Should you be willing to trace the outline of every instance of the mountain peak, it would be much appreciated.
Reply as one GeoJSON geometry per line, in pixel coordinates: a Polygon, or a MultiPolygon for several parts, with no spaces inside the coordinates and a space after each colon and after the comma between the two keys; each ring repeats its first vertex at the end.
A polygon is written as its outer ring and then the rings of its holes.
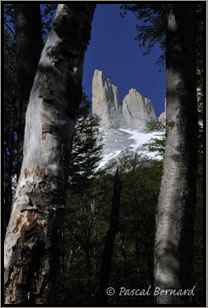
{"type": "Polygon", "coordinates": [[[95,70],[92,82],[92,112],[100,118],[99,137],[104,146],[103,149],[103,158],[105,162],[105,157],[109,157],[111,158],[125,152],[136,148],[138,144],[138,138],[142,138],[143,134],[142,132],[150,121],[158,121],[152,104],[150,98],[145,98],[135,89],[131,88],[122,103],[119,97],[119,93],[117,88],[110,80],[105,78],[102,72],[103,71],[95,70]],[[132,139],[133,135],[139,136],[137,139],[132,139]]]}
{"type": "Polygon", "coordinates": [[[117,87],[112,84],[110,80],[105,78],[102,72],[103,71],[95,70],[92,83],[92,109],[93,113],[99,116],[101,121],[100,124],[102,127],[109,128],[115,128],[119,127],[121,104],[117,87]]]}
{"type": "Polygon", "coordinates": [[[128,94],[124,98],[123,102],[120,101],[118,89],[110,80],[105,78],[102,72],[103,71],[95,70],[92,83],[92,107],[93,113],[99,116],[101,121],[101,126],[105,128],[124,128],[135,129],[141,131],[146,127],[147,123],[152,121],[156,121],[157,119],[154,109],[150,99],[143,97],[136,89],[132,88],[130,89],[128,94]]]}
{"type": "Polygon", "coordinates": [[[138,94],[138,91],[136,89],[132,88],[129,90],[129,93],[133,93],[137,92],[138,94]]]}

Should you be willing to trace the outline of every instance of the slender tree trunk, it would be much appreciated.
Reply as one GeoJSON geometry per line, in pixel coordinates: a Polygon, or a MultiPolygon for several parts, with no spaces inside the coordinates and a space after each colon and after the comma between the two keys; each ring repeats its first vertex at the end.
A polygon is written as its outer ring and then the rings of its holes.
{"type": "Polygon", "coordinates": [[[128,274],[127,263],[126,249],[125,246],[125,233],[120,231],[119,232],[120,244],[120,248],[122,256],[124,260],[124,264],[123,269],[124,280],[127,281],[128,274]]]}
{"type": "Polygon", "coordinates": [[[153,273],[153,263],[154,265],[153,253],[152,249],[153,245],[150,245],[150,243],[147,238],[148,234],[146,234],[144,240],[145,257],[146,261],[147,271],[147,277],[148,285],[150,285],[152,286],[154,282],[153,273]]]}
{"type": "Polygon", "coordinates": [[[14,142],[13,125],[11,128],[11,132],[12,133],[8,134],[9,143],[8,141],[7,144],[6,151],[8,151],[5,155],[5,164],[4,166],[7,171],[6,174],[6,178],[4,184],[4,213],[5,217],[4,224],[4,236],[6,232],[6,227],[7,227],[10,215],[10,209],[12,202],[12,186],[13,182],[14,168],[13,164],[14,160],[14,142]]]}
{"type": "Polygon", "coordinates": [[[53,300],[51,294],[53,290],[53,280],[57,266],[60,232],[63,221],[63,212],[65,204],[65,185],[67,176],[66,171],[67,159],[76,118],[77,110],[80,102],[82,91],[81,83],[84,54],[90,38],[91,22],[95,8],[95,4],[72,4],[58,4],[55,20],[50,35],[42,52],[30,97],[29,103],[26,114],[26,122],[24,142],[24,154],[20,176],[5,239],[4,257],[5,265],[5,304],[12,304],[48,304],[53,300]]]}
{"type": "Polygon", "coordinates": [[[125,243],[124,239],[125,237],[124,232],[123,234],[120,230],[119,232],[120,246],[121,253],[125,262],[126,265],[126,254],[125,247],[125,243]]]}
{"type": "Polygon", "coordinates": [[[107,301],[107,297],[106,290],[108,288],[109,284],[111,270],[112,262],[113,250],[114,246],[114,242],[117,230],[117,226],[119,217],[120,204],[121,184],[120,178],[118,174],[118,170],[117,170],[114,181],[114,185],[113,198],[111,207],[110,220],[110,224],[106,237],[103,255],[101,268],[100,283],[100,289],[98,302],[103,305],[108,302],[107,301]]]}
{"type": "Polygon", "coordinates": [[[87,238],[86,241],[85,255],[86,263],[87,272],[88,280],[88,286],[91,287],[91,262],[90,247],[90,238],[87,238]]]}
{"type": "Polygon", "coordinates": [[[22,3],[20,4],[15,4],[16,22],[15,24],[16,28],[16,44],[17,66],[17,102],[18,110],[17,109],[18,124],[17,129],[18,147],[17,177],[19,177],[22,162],[23,154],[23,145],[25,122],[25,114],[26,110],[29,100],[30,93],[33,83],[41,53],[43,46],[42,37],[42,33],[40,9],[40,3],[22,3]]]}
{"type": "MultiPolygon", "coordinates": [[[[154,271],[155,287],[166,289],[193,289],[193,284],[192,276],[193,256],[192,252],[193,242],[194,218],[195,201],[197,156],[197,117],[196,84],[195,45],[196,40],[195,33],[196,22],[195,15],[195,3],[188,4],[174,3],[169,13],[168,19],[166,61],[167,71],[167,104],[166,108],[167,116],[167,137],[164,162],[163,171],[156,218],[155,257],[155,266],[154,271]]],[[[163,296],[157,295],[156,300],[157,304],[180,304],[188,301],[188,298],[184,296],[163,296]]]]}
{"type": "Polygon", "coordinates": [[[93,254],[93,266],[94,282],[94,294],[97,294],[98,286],[98,270],[97,253],[97,222],[96,224],[97,217],[94,219],[96,219],[95,221],[93,233],[94,236],[93,241],[94,239],[93,254]]]}

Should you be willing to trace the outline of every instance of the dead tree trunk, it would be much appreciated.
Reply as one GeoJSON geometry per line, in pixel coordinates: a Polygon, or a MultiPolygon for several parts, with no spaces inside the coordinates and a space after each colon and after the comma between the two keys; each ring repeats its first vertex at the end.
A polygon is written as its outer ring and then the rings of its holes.
{"type": "Polygon", "coordinates": [[[111,271],[112,263],[113,250],[114,246],[114,242],[117,230],[117,226],[119,217],[120,204],[121,184],[120,178],[117,170],[114,181],[114,185],[113,198],[111,207],[110,220],[110,224],[106,237],[103,255],[101,267],[100,284],[100,288],[98,302],[99,304],[103,305],[107,303],[107,296],[106,291],[109,286],[110,275],[111,271]]]}
{"type": "Polygon", "coordinates": [[[17,69],[17,104],[18,108],[17,112],[18,120],[17,132],[18,148],[17,176],[19,178],[22,161],[23,153],[23,145],[25,122],[25,114],[26,110],[29,100],[30,93],[33,83],[41,53],[43,47],[42,36],[42,32],[40,10],[40,3],[22,3],[20,4],[14,4],[16,16],[16,20],[15,24],[16,28],[16,47],[17,69]]]}
{"type": "Polygon", "coordinates": [[[67,176],[66,171],[67,160],[78,107],[80,102],[82,91],[81,83],[84,54],[90,38],[91,22],[95,8],[94,4],[69,4],[58,4],[54,23],[50,35],[42,52],[30,97],[26,115],[26,121],[22,167],[5,240],[4,256],[5,276],[5,304],[48,304],[52,300],[53,282],[58,256],[58,248],[61,227],[63,223],[63,212],[65,204],[65,184],[67,176]]]}
{"type": "MultiPolygon", "coordinates": [[[[193,288],[192,276],[193,256],[193,246],[194,214],[196,195],[197,140],[197,113],[196,90],[196,72],[195,33],[196,21],[195,17],[196,11],[195,4],[190,3],[190,5],[174,3],[168,15],[167,44],[166,54],[167,98],[166,112],[167,116],[166,126],[167,130],[167,136],[163,169],[163,173],[160,190],[156,219],[155,256],[155,287],[164,289],[183,290],[193,288]]],[[[169,292],[166,296],[158,295],[156,298],[156,304],[180,304],[188,301],[187,296],[171,296],[169,292]]]]}
{"type": "Polygon", "coordinates": [[[23,150],[23,143],[25,123],[25,113],[29,101],[29,97],[37,67],[43,45],[42,39],[41,28],[40,3],[24,3],[20,4],[14,4],[16,19],[15,25],[16,33],[16,53],[17,75],[17,106],[15,109],[15,119],[18,124],[16,125],[17,139],[15,143],[17,144],[17,153],[18,161],[14,168],[13,156],[14,158],[14,147],[13,149],[14,139],[11,143],[11,148],[9,164],[10,165],[8,178],[5,182],[7,189],[5,207],[5,227],[7,226],[9,219],[11,210],[12,198],[12,171],[15,170],[15,174],[19,177],[22,160],[23,150]]]}

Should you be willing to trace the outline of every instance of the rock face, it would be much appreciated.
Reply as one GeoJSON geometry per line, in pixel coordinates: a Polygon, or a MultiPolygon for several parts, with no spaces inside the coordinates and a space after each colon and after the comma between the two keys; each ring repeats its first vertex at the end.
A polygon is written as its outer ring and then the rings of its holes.
{"type": "Polygon", "coordinates": [[[157,119],[153,106],[149,98],[144,98],[138,91],[134,89],[130,89],[128,95],[126,95],[123,101],[122,112],[128,128],[135,129],[141,131],[144,129],[147,123],[153,121],[157,121],[157,119]]]}
{"type": "Polygon", "coordinates": [[[104,78],[102,71],[95,70],[92,84],[92,112],[100,117],[100,123],[101,127],[110,128],[117,128],[120,126],[120,122],[124,119],[121,119],[122,111],[122,104],[120,100],[118,91],[117,87],[112,84],[108,79],[104,78]]]}
{"type": "Polygon", "coordinates": [[[110,80],[104,77],[102,71],[95,70],[92,83],[92,112],[100,117],[100,138],[104,144],[104,155],[108,155],[111,153],[122,151],[129,147],[133,143],[129,138],[128,130],[135,130],[140,132],[144,130],[148,122],[157,121],[157,118],[152,104],[149,98],[144,98],[136,89],[130,89],[128,94],[124,98],[123,102],[120,101],[118,90],[116,86],[112,84],[110,80]]]}
{"type": "Polygon", "coordinates": [[[141,131],[144,129],[147,123],[153,121],[158,121],[155,113],[154,108],[151,102],[148,98],[144,98],[138,91],[134,89],[130,89],[128,94],[125,97],[122,103],[120,100],[119,95],[117,87],[112,84],[109,79],[106,79],[103,75],[102,71],[95,70],[92,84],[92,109],[93,113],[99,116],[101,121],[100,124],[101,127],[109,129],[116,128],[114,129],[122,128],[135,129],[141,131]]]}

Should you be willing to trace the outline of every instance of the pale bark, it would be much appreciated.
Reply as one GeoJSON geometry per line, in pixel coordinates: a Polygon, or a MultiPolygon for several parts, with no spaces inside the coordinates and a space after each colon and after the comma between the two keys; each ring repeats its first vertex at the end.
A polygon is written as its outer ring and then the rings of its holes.
{"type": "MultiPolygon", "coordinates": [[[[167,85],[167,104],[166,108],[167,118],[167,138],[165,152],[163,171],[156,218],[155,257],[155,270],[154,268],[155,287],[166,289],[189,289],[193,288],[192,274],[192,264],[193,258],[192,254],[194,221],[197,155],[197,115],[196,88],[195,41],[195,4],[179,4],[173,4],[173,7],[168,16],[167,45],[166,53],[167,85]]],[[[180,304],[190,300],[182,296],[157,296],[156,301],[157,304],[180,304]]]]}
{"type": "Polygon", "coordinates": [[[81,85],[84,54],[90,38],[91,22],[95,8],[95,4],[67,4],[58,4],[55,20],[50,35],[42,52],[27,108],[22,167],[5,240],[4,256],[5,276],[5,304],[47,304],[54,299],[51,295],[53,288],[53,280],[57,266],[58,246],[63,219],[63,212],[65,205],[65,196],[66,168],[72,135],[76,119],[77,110],[80,102],[82,91],[81,85]]]}
{"type": "MultiPolygon", "coordinates": [[[[43,47],[41,31],[40,3],[23,3],[21,4],[14,4],[16,19],[15,23],[16,53],[16,70],[17,76],[13,78],[17,84],[17,102],[14,106],[14,123],[10,129],[15,129],[16,135],[17,133],[15,143],[11,138],[10,145],[10,154],[9,161],[8,176],[5,180],[5,229],[9,220],[11,210],[12,198],[12,178],[14,174],[19,177],[22,160],[23,150],[23,142],[25,122],[25,114],[29,99],[29,97],[41,52],[43,47]],[[17,151],[17,163],[14,164],[15,150],[17,151]],[[17,144],[17,147],[14,145],[17,144]]],[[[7,85],[7,87],[11,85],[7,85]]]]}
{"type": "Polygon", "coordinates": [[[18,145],[18,152],[17,173],[17,177],[19,177],[21,166],[23,154],[23,143],[25,123],[25,114],[26,110],[29,100],[30,93],[33,83],[41,53],[43,47],[41,27],[40,4],[38,3],[22,3],[20,4],[14,4],[16,16],[16,20],[15,24],[16,28],[16,47],[17,69],[17,108],[16,113],[18,117],[17,135],[18,145]]]}

